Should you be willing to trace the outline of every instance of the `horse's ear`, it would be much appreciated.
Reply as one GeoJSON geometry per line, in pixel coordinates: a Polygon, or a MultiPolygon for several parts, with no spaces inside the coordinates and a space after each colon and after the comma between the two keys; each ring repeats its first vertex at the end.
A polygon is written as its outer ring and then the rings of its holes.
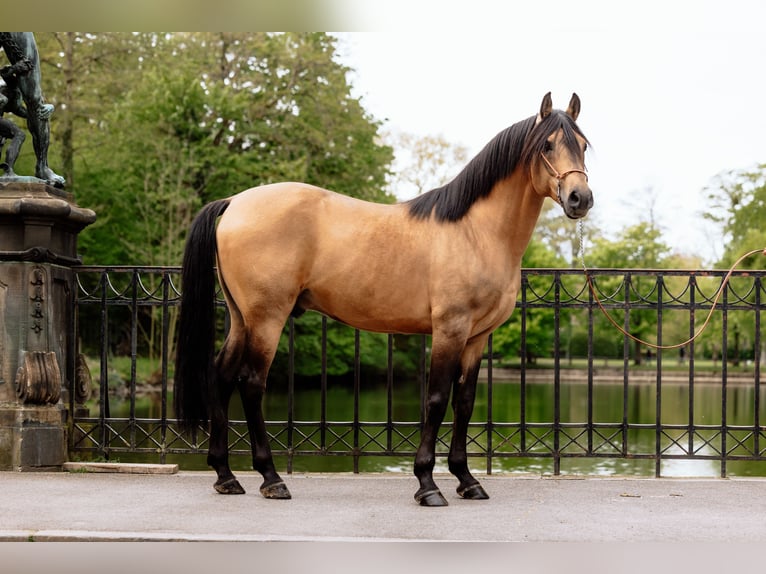
{"type": "Polygon", "coordinates": [[[576,121],[578,116],[580,112],[580,105],[581,107],[579,96],[575,93],[573,93],[566,112],[572,119],[572,120],[576,121]]]}
{"type": "Polygon", "coordinates": [[[552,103],[551,92],[547,92],[543,98],[540,109],[538,117],[538,122],[543,120],[549,116],[552,111],[552,103]]]}

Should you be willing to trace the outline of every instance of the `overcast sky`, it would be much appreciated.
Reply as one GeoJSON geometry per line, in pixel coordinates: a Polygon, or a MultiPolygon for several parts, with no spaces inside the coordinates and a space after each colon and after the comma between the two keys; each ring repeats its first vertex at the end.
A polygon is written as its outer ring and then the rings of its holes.
{"type": "Polygon", "coordinates": [[[766,160],[766,39],[766,2],[751,1],[675,1],[611,2],[550,0],[530,3],[473,1],[460,3],[465,9],[440,12],[443,1],[392,1],[371,4],[353,17],[359,29],[372,29],[378,32],[341,34],[340,52],[344,62],[356,70],[351,79],[366,108],[390,128],[420,134],[442,134],[447,140],[467,146],[472,156],[500,130],[537,112],[544,92],[553,91],[554,107],[565,109],[573,90],[582,98],[582,109],[578,123],[594,145],[586,160],[597,207],[587,223],[600,224],[610,234],[650,213],[650,197],[655,196],[654,214],[669,243],[678,251],[700,255],[709,263],[721,254],[721,243],[702,219],[703,190],[719,172],[752,167],[766,160]]]}

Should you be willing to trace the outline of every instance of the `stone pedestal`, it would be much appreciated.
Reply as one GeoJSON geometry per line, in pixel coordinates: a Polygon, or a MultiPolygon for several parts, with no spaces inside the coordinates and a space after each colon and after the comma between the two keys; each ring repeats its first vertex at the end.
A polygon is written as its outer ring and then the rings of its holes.
{"type": "Polygon", "coordinates": [[[95,219],[95,212],[76,206],[71,195],[43,183],[0,180],[0,470],[27,470],[59,468],[66,461],[68,412],[70,404],[69,389],[76,389],[76,346],[73,340],[75,279],[71,266],[80,263],[76,252],[77,234],[95,219]]]}

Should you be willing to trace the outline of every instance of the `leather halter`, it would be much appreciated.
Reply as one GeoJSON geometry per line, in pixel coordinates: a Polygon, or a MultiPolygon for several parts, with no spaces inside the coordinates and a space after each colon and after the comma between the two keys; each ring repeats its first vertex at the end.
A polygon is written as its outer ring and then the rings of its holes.
{"type": "Polygon", "coordinates": [[[582,173],[585,177],[587,182],[588,178],[587,172],[583,169],[574,168],[564,172],[565,173],[559,173],[546,157],[543,152],[540,152],[541,158],[557,180],[557,185],[556,198],[559,204],[563,206],[561,199],[561,182],[566,176],[572,173],[582,173]]]}
{"type": "Polygon", "coordinates": [[[551,170],[552,174],[558,181],[558,185],[560,186],[562,180],[568,175],[572,173],[582,173],[585,177],[587,182],[588,177],[587,173],[584,169],[580,169],[574,168],[564,172],[560,174],[549,161],[545,156],[543,152],[541,152],[540,155],[547,167],[551,170]]]}

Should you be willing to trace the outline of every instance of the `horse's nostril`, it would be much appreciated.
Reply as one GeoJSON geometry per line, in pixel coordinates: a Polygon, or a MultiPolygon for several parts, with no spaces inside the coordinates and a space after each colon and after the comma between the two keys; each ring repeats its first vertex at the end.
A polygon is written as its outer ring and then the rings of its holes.
{"type": "Polygon", "coordinates": [[[581,200],[580,194],[575,190],[573,190],[569,195],[568,200],[567,200],[570,206],[574,208],[575,208],[579,207],[581,200]]]}

